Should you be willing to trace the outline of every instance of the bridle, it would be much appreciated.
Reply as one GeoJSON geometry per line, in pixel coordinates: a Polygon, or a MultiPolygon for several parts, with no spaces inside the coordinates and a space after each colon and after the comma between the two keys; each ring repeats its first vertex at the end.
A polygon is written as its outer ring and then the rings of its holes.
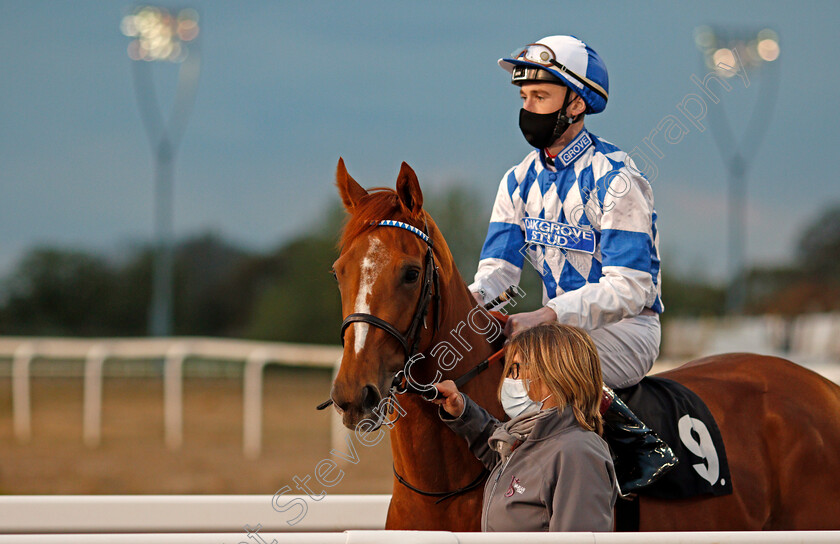
{"type": "MultiPolygon", "coordinates": [[[[403,348],[405,355],[403,366],[393,377],[388,396],[409,392],[419,394],[429,401],[437,398],[438,390],[418,389],[406,375],[407,369],[416,353],[420,337],[420,325],[425,323],[425,319],[432,305],[434,306],[433,321],[433,332],[438,332],[440,319],[440,305],[439,272],[435,263],[432,238],[428,235],[428,226],[424,220],[424,231],[407,223],[394,220],[371,221],[371,226],[401,228],[414,234],[426,243],[426,249],[422,289],[410,324],[405,334],[401,333],[393,324],[369,313],[353,313],[347,316],[342,323],[340,336],[343,347],[346,329],[353,323],[365,323],[384,330],[397,340],[403,348]]],[[[452,491],[438,492],[424,491],[408,483],[392,466],[396,478],[404,486],[421,495],[433,497],[438,497],[437,503],[479,487],[490,472],[485,468],[470,484],[452,491]]],[[[455,380],[455,384],[459,387],[489,367],[491,363],[501,360],[503,352],[501,349],[455,380]]],[[[514,286],[486,305],[488,309],[505,302],[517,295],[514,286]]],[[[331,398],[317,406],[317,410],[323,410],[333,403],[331,398]]],[[[387,417],[384,413],[380,417],[387,417]]]]}
{"type": "MultiPolygon", "coordinates": [[[[433,332],[438,332],[440,319],[440,303],[439,274],[434,258],[433,245],[424,220],[424,231],[409,224],[394,220],[371,221],[371,225],[402,228],[416,235],[427,244],[424,267],[424,276],[422,289],[412,320],[406,333],[402,334],[394,325],[374,315],[367,313],[354,313],[347,316],[342,323],[340,335],[342,347],[344,343],[345,330],[353,323],[365,323],[384,330],[397,340],[403,348],[405,353],[403,368],[396,372],[391,384],[388,396],[409,392],[417,394],[430,401],[438,397],[438,389],[418,388],[406,375],[407,369],[417,351],[420,324],[425,322],[430,306],[434,303],[433,332]]],[[[459,388],[503,357],[503,350],[499,350],[453,381],[459,388]]],[[[487,310],[508,302],[521,293],[516,286],[511,286],[496,298],[484,305],[487,310]]],[[[333,403],[331,398],[315,407],[322,411],[333,403]]]]}
{"type": "MultiPolygon", "coordinates": [[[[340,338],[343,347],[346,329],[353,323],[365,323],[381,329],[388,333],[400,343],[405,353],[403,368],[396,372],[389,389],[389,396],[406,392],[423,393],[406,379],[406,371],[416,353],[420,337],[419,331],[421,323],[425,324],[425,319],[429,311],[430,306],[434,305],[433,326],[435,334],[439,328],[440,316],[440,301],[439,272],[435,262],[432,240],[428,233],[428,226],[424,220],[424,231],[407,223],[394,220],[371,221],[371,227],[394,227],[406,230],[417,236],[426,243],[426,248],[422,288],[412,320],[405,334],[401,333],[394,325],[377,316],[367,313],[352,313],[345,318],[341,326],[340,338]]],[[[323,410],[333,403],[331,398],[316,406],[318,410],[323,410]]]]}
{"type": "Polygon", "coordinates": [[[428,228],[424,218],[424,231],[401,221],[390,220],[372,221],[371,224],[375,226],[394,227],[406,230],[414,234],[426,243],[426,250],[424,266],[423,282],[418,302],[412,319],[407,331],[404,335],[392,324],[378,317],[368,313],[354,313],[347,316],[344,320],[341,327],[341,342],[343,347],[346,329],[353,323],[365,323],[384,330],[397,340],[403,348],[405,355],[403,368],[396,373],[391,385],[392,393],[404,393],[409,386],[405,379],[406,370],[412,358],[416,354],[420,336],[419,331],[421,323],[425,325],[425,319],[432,304],[434,305],[433,324],[433,333],[438,332],[440,317],[440,294],[438,269],[435,263],[432,238],[428,235],[428,228]]]}

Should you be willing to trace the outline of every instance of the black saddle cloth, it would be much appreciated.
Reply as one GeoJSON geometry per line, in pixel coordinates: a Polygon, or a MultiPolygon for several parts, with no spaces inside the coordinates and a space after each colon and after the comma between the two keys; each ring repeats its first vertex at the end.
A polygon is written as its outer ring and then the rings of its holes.
{"type": "Polygon", "coordinates": [[[719,429],[711,413],[698,395],[675,381],[659,377],[645,377],[638,385],[615,391],[627,405],[672,448],[679,460],[678,465],[650,486],[639,490],[637,494],[667,499],[686,498],[707,494],[716,496],[732,494],[732,485],[724,445],[719,429]]]}

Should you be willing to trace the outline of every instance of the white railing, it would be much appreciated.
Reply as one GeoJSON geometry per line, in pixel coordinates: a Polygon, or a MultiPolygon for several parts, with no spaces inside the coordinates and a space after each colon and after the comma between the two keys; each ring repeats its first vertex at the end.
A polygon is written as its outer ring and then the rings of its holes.
{"type": "Polygon", "coordinates": [[[345,544],[372,543],[380,544],[398,542],[402,544],[437,543],[491,544],[515,542],[577,544],[687,544],[714,543],[738,544],[757,543],[783,544],[792,543],[840,543],[840,531],[772,532],[613,533],[461,533],[425,531],[383,531],[390,495],[329,495],[316,502],[305,496],[283,496],[284,503],[297,499],[309,504],[306,515],[297,525],[289,526],[286,522],[290,517],[272,509],[272,495],[203,495],[187,496],[165,495],[113,496],[97,496],[0,496],[0,544],[113,544],[215,544],[244,542],[323,543],[345,544]]]}
{"type": "Polygon", "coordinates": [[[337,532],[356,529],[384,529],[390,495],[328,495],[316,502],[307,496],[282,495],[277,502],[280,507],[294,502],[285,514],[273,509],[273,495],[21,495],[17,496],[0,496],[0,534],[23,533],[148,533],[185,532],[240,533],[240,540],[247,540],[245,525],[255,528],[261,526],[260,532],[337,532]],[[292,526],[287,523],[301,513],[297,504],[307,504],[307,511],[301,520],[292,526]]]}
{"type": "MultiPolygon", "coordinates": [[[[255,458],[260,454],[262,436],[262,387],[264,367],[269,364],[336,369],[341,357],[341,347],[184,337],[159,339],[80,339],[5,337],[0,339],[0,357],[12,358],[12,403],[14,435],[19,442],[27,442],[31,436],[30,367],[34,359],[78,359],[84,361],[83,420],[83,441],[90,447],[98,446],[101,436],[101,423],[103,367],[108,360],[144,360],[160,358],[164,360],[164,424],[165,444],[172,449],[180,448],[183,438],[183,364],[188,357],[200,357],[204,359],[238,361],[244,365],[243,382],[243,450],[246,457],[255,458]]],[[[334,421],[333,428],[338,429],[334,421]]]]}
{"type": "MultiPolygon", "coordinates": [[[[332,368],[335,377],[342,353],[339,346],[328,346],[187,337],[174,338],[108,339],[82,339],[27,337],[0,337],[0,358],[12,358],[12,411],[14,435],[23,444],[31,438],[30,367],[34,359],[84,360],[83,421],[82,431],[84,444],[95,448],[101,440],[101,424],[103,368],[107,361],[163,359],[164,413],[164,439],[168,448],[179,449],[183,440],[183,366],[186,359],[196,356],[206,360],[225,360],[243,363],[243,452],[247,458],[259,457],[262,440],[262,388],[264,367],[269,364],[306,367],[332,368]]],[[[840,384],[840,367],[831,356],[840,352],[840,314],[818,314],[798,317],[793,326],[793,347],[804,356],[786,356],[820,373],[835,382],[840,384]]],[[[779,328],[778,318],[767,316],[737,321],[741,328],[715,320],[673,320],[666,330],[668,344],[680,343],[692,334],[701,340],[697,347],[705,343],[707,353],[710,340],[724,338],[717,329],[760,330],[762,339],[779,328]]],[[[342,444],[347,433],[335,411],[331,410],[331,445],[336,448],[342,444]]],[[[653,373],[679,365],[692,357],[679,355],[678,360],[661,360],[654,366],[653,373]]],[[[744,345],[741,350],[770,352],[764,339],[753,345],[744,345]]],[[[743,341],[751,335],[739,334],[743,341]]]]}

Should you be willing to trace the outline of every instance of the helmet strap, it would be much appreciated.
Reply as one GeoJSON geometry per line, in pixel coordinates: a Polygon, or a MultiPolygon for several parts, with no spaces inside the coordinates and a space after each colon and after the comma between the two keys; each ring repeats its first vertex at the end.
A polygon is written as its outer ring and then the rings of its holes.
{"type": "Polygon", "coordinates": [[[566,111],[571,102],[570,98],[572,93],[571,89],[567,86],[567,91],[562,105],[559,111],[553,135],[552,141],[555,141],[562,136],[569,127],[571,125],[579,120],[580,116],[570,117],[567,115],[566,111]]]}

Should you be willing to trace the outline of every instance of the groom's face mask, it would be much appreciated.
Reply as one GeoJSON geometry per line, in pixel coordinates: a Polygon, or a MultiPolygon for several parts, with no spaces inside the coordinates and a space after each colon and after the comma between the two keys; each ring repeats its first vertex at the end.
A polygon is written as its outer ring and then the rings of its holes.
{"type": "Polygon", "coordinates": [[[501,404],[506,414],[512,419],[523,413],[530,408],[536,406],[536,410],[540,410],[542,403],[534,401],[529,397],[526,385],[521,379],[505,378],[501,390],[501,404]]]}

